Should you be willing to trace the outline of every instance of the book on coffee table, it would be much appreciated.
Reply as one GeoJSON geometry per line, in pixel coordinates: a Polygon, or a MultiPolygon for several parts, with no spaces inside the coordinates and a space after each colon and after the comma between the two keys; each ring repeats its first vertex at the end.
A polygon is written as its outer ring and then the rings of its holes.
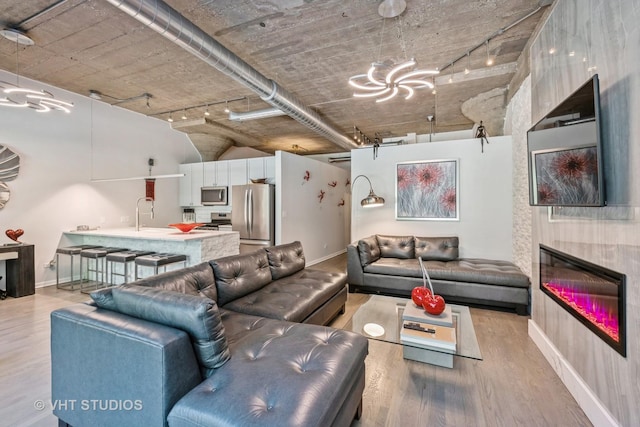
{"type": "Polygon", "coordinates": [[[410,321],[404,320],[401,332],[401,343],[424,348],[431,348],[451,352],[456,352],[456,332],[454,328],[450,327],[410,321]],[[405,327],[409,324],[416,324],[426,331],[417,330],[405,327]]]}
{"type": "Polygon", "coordinates": [[[427,313],[422,307],[419,308],[411,301],[406,304],[403,313],[403,320],[408,320],[416,322],[428,323],[434,325],[438,325],[452,327],[453,323],[452,310],[450,305],[446,305],[444,312],[437,316],[432,315],[427,313]]]}

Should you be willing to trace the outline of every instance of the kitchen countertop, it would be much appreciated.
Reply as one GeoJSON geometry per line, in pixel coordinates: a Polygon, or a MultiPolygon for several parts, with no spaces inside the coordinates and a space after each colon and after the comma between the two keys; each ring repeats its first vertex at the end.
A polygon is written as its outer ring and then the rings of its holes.
{"type": "Polygon", "coordinates": [[[132,227],[127,228],[112,228],[89,230],[73,230],[64,233],[71,235],[93,236],[114,237],[139,239],[150,240],[170,240],[181,241],[200,240],[233,234],[239,234],[235,231],[222,231],[200,230],[193,230],[187,233],[184,233],[174,228],[160,228],[142,227],[138,232],[132,227]]]}
{"type": "Polygon", "coordinates": [[[187,265],[194,265],[200,262],[227,256],[239,254],[239,231],[225,231],[193,230],[187,234],[173,228],[161,228],[143,227],[137,232],[134,227],[126,228],[111,228],[88,230],[75,230],[64,232],[60,245],[65,246],[87,244],[111,247],[124,248],[131,250],[145,250],[163,253],[183,254],[187,256],[187,265]]]}

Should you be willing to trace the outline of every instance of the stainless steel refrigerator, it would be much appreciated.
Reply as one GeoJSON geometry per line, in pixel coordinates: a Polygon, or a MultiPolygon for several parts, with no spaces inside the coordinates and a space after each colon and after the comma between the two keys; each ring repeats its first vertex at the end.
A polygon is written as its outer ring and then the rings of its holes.
{"type": "Polygon", "coordinates": [[[232,230],[240,232],[240,253],[246,253],[262,247],[275,245],[274,223],[275,193],[274,186],[269,184],[248,184],[246,185],[233,185],[232,190],[232,230]]]}

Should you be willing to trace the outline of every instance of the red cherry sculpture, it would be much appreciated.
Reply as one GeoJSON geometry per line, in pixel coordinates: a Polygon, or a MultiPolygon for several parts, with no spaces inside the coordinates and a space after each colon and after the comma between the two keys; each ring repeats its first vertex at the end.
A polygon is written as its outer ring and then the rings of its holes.
{"type": "Polygon", "coordinates": [[[429,294],[423,298],[423,307],[428,314],[435,315],[440,315],[445,309],[445,302],[443,298],[439,295],[433,295],[429,294]]]}
{"type": "Polygon", "coordinates": [[[419,287],[416,287],[412,289],[411,296],[412,301],[419,307],[423,307],[424,296],[431,295],[431,291],[427,288],[422,286],[419,287]]]}

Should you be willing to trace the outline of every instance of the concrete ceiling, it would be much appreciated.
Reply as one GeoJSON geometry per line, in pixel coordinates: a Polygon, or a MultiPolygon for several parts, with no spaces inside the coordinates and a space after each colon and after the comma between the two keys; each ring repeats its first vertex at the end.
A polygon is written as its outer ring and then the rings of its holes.
{"type": "MultiPolygon", "coordinates": [[[[266,77],[278,83],[340,132],[351,137],[355,126],[372,138],[377,134],[384,138],[431,131],[427,116],[435,116],[434,132],[470,129],[476,121],[484,120],[490,135],[502,134],[501,122],[510,84],[515,85],[527,62],[520,57],[550,1],[526,0],[406,0],[407,8],[399,17],[384,19],[378,13],[379,0],[165,0],[168,4],[266,77]],[[399,97],[381,104],[371,99],[354,98],[347,81],[351,75],[365,73],[372,62],[390,60],[398,63],[414,56],[420,69],[438,68],[443,71],[436,79],[437,94],[428,89],[419,90],[410,101],[399,97]],[[486,66],[487,46],[481,44],[489,37],[488,52],[494,59],[494,66],[486,66]],[[500,31],[534,11],[538,11],[506,31],[500,31]],[[462,71],[470,64],[471,73],[462,71]]],[[[83,95],[94,89],[104,94],[103,101],[166,121],[173,109],[174,128],[189,133],[206,160],[214,160],[230,145],[249,146],[269,153],[279,150],[319,153],[346,151],[288,116],[240,122],[230,121],[224,111],[226,99],[231,110],[241,112],[271,107],[255,93],[103,0],[2,0],[0,26],[20,29],[36,42],[34,46],[19,46],[19,74],[83,95]],[[118,102],[145,93],[152,94],[148,108],[144,98],[118,102]],[[33,19],[28,19],[54,4],[58,5],[33,19]],[[205,120],[205,107],[191,107],[210,103],[205,120]]],[[[16,72],[16,43],[0,37],[0,69],[16,72]]]]}

